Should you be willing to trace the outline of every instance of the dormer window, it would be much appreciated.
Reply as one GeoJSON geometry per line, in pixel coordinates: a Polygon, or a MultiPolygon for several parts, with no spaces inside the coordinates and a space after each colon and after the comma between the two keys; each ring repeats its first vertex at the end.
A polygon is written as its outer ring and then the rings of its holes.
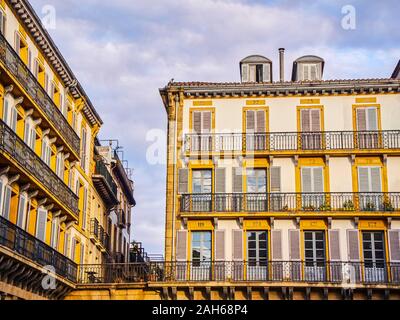
{"type": "Polygon", "coordinates": [[[267,82],[271,82],[272,80],[271,72],[272,68],[272,62],[268,59],[261,56],[257,55],[255,56],[251,56],[247,57],[240,62],[241,80],[243,82],[251,82],[256,83],[267,82]]]}
{"type": "Polygon", "coordinates": [[[318,65],[316,64],[312,64],[308,63],[306,64],[302,64],[303,73],[302,74],[302,80],[304,81],[309,80],[313,81],[314,80],[320,80],[321,78],[321,77],[318,71],[318,65]]]}
{"type": "Polygon", "coordinates": [[[323,71],[324,67],[324,61],[322,58],[315,56],[304,56],[294,61],[293,66],[292,81],[315,81],[322,80],[323,71]]]}

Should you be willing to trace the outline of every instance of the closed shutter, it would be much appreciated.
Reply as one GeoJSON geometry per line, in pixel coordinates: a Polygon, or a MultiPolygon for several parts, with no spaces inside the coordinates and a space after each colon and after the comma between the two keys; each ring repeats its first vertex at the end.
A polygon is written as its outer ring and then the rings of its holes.
{"type": "Polygon", "coordinates": [[[258,110],[256,113],[256,118],[257,116],[256,123],[257,127],[256,128],[256,132],[259,133],[265,133],[266,131],[266,115],[264,110],[258,110]]]}
{"type": "Polygon", "coordinates": [[[366,113],[365,108],[359,108],[357,109],[356,110],[357,126],[357,130],[360,131],[365,131],[367,130],[366,113]]]}
{"type": "Polygon", "coordinates": [[[23,228],[25,228],[25,216],[26,210],[27,200],[26,196],[22,195],[20,195],[19,199],[18,214],[17,219],[17,223],[18,227],[23,228]]]}
{"type": "Polygon", "coordinates": [[[310,65],[310,70],[311,80],[317,80],[317,66],[315,65],[310,65]]]}
{"type": "Polygon", "coordinates": [[[215,168],[215,173],[216,187],[215,192],[218,193],[225,193],[226,191],[226,186],[225,179],[226,173],[225,175],[226,169],[224,168],[217,168],[216,170],[215,168]]]}
{"type": "Polygon", "coordinates": [[[313,192],[322,192],[324,191],[323,180],[323,168],[321,167],[317,167],[313,168],[313,192]]]}
{"type": "Polygon", "coordinates": [[[187,230],[179,230],[177,231],[176,248],[176,261],[187,261],[187,237],[188,233],[187,230]]]}
{"type": "Polygon", "coordinates": [[[359,237],[359,232],[360,231],[351,229],[352,230],[347,230],[347,235],[348,253],[348,257],[350,262],[356,262],[360,260],[360,256],[359,237]]]}
{"type": "Polygon", "coordinates": [[[381,169],[378,167],[360,167],[359,166],[358,171],[359,192],[381,192],[382,188],[381,179],[381,169]]]}
{"type": "Polygon", "coordinates": [[[247,110],[246,113],[246,132],[254,132],[255,130],[255,111],[253,110],[247,110]]]}
{"type": "Polygon", "coordinates": [[[243,187],[243,177],[241,173],[241,168],[234,168],[236,167],[232,168],[232,189],[233,193],[242,193],[243,187]]]}
{"type": "Polygon", "coordinates": [[[324,187],[323,168],[321,167],[306,167],[301,169],[302,177],[302,192],[307,193],[315,192],[319,193],[324,192],[324,187]]]}
{"type": "Polygon", "coordinates": [[[289,257],[290,261],[299,261],[301,260],[300,247],[300,231],[298,230],[289,230],[289,257]]]}
{"type": "Polygon", "coordinates": [[[266,82],[271,82],[271,79],[270,64],[263,64],[263,81],[266,82]]]}
{"type": "Polygon", "coordinates": [[[282,260],[282,231],[280,230],[273,230],[271,231],[272,251],[272,260],[276,261],[277,260],[282,260]]]}
{"type": "Polygon", "coordinates": [[[11,127],[11,122],[9,116],[10,118],[10,104],[9,99],[7,96],[4,98],[3,111],[3,120],[5,123],[11,127]]]}
{"type": "Polygon", "coordinates": [[[178,188],[178,192],[181,194],[189,193],[188,192],[188,180],[189,170],[184,168],[180,168],[178,172],[178,184],[179,184],[178,188]]]}
{"type": "Polygon", "coordinates": [[[67,232],[65,232],[64,239],[64,249],[63,251],[65,256],[68,257],[69,257],[69,233],[67,232]]]}
{"type": "Polygon", "coordinates": [[[244,64],[242,64],[242,82],[248,82],[248,65],[244,64]]]}
{"type": "Polygon", "coordinates": [[[400,230],[390,230],[388,231],[389,245],[389,249],[390,261],[394,263],[399,263],[400,261],[400,230]]]}
{"type": "Polygon", "coordinates": [[[303,67],[303,80],[309,80],[310,76],[309,69],[309,65],[304,64],[303,67]]]}
{"type": "Polygon", "coordinates": [[[368,108],[367,111],[367,119],[368,117],[367,124],[367,130],[376,131],[378,130],[377,121],[377,109],[375,108],[368,108]]]}
{"type": "Polygon", "coordinates": [[[193,112],[193,129],[195,133],[201,133],[201,112],[193,112]]]}
{"type": "Polygon", "coordinates": [[[85,248],[83,243],[81,243],[80,246],[80,264],[84,264],[84,256],[85,248]]]}
{"type": "Polygon", "coordinates": [[[274,167],[274,166],[270,168],[270,191],[273,192],[281,192],[281,168],[279,167],[274,167]]]}
{"type": "Polygon", "coordinates": [[[4,197],[3,208],[2,213],[3,211],[3,216],[7,219],[9,219],[10,209],[11,199],[12,191],[10,186],[6,186],[5,189],[4,197]]]}
{"type": "Polygon", "coordinates": [[[311,131],[313,132],[317,132],[321,131],[321,127],[320,110],[318,109],[312,109],[310,110],[311,114],[311,131]]]}
{"type": "Polygon", "coordinates": [[[18,55],[20,55],[21,45],[21,41],[20,36],[18,32],[16,32],[15,35],[15,49],[18,55]]]}
{"type": "Polygon", "coordinates": [[[233,244],[232,253],[232,259],[235,261],[243,261],[243,231],[241,230],[232,230],[232,246],[233,244]]]}
{"type": "Polygon", "coordinates": [[[85,229],[86,229],[87,210],[87,189],[85,188],[84,187],[83,204],[83,211],[82,224],[82,228],[85,229]]]}
{"type": "Polygon", "coordinates": [[[312,179],[311,172],[312,168],[302,168],[301,173],[302,171],[302,192],[307,193],[313,192],[312,191],[312,179]]]}
{"type": "Polygon", "coordinates": [[[12,107],[11,110],[11,129],[16,132],[17,122],[18,115],[17,113],[17,109],[16,107],[12,107]]]}
{"type": "Polygon", "coordinates": [[[215,233],[215,261],[225,261],[225,230],[216,230],[215,233]]]}
{"type": "MultiPolygon", "coordinates": [[[[2,200],[3,194],[3,190],[4,184],[2,179],[0,179],[0,203],[1,205],[3,198],[2,200]]],[[[3,216],[3,208],[0,207],[0,216],[3,216]]]]}
{"type": "Polygon", "coordinates": [[[211,127],[212,127],[211,123],[212,113],[210,112],[202,112],[203,119],[202,132],[205,133],[210,133],[211,131],[211,127]]]}
{"type": "Polygon", "coordinates": [[[29,138],[30,129],[29,120],[27,119],[25,119],[24,136],[24,142],[29,145],[30,143],[29,144],[30,136],[29,138]]]}
{"type": "Polygon", "coordinates": [[[371,192],[381,192],[381,177],[380,168],[378,167],[372,167],[370,168],[371,176],[371,192]]]}
{"type": "Polygon", "coordinates": [[[56,249],[58,244],[58,240],[59,234],[58,236],[59,226],[59,222],[58,218],[54,218],[52,221],[51,238],[51,246],[56,249]]]}
{"type": "Polygon", "coordinates": [[[310,110],[308,109],[301,109],[300,115],[301,119],[301,131],[304,132],[309,132],[311,131],[310,120],[310,110]]]}
{"type": "Polygon", "coordinates": [[[340,249],[340,231],[338,230],[330,230],[328,231],[329,241],[329,253],[330,261],[339,261],[341,260],[340,249]]]}
{"type": "Polygon", "coordinates": [[[359,184],[359,192],[369,192],[369,169],[366,167],[360,167],[358,168],[359,184]]]}
{"type": "Polygon", "coordinates": [[[37,219],[36,236],[38,239],[44,242],[45,240],[46,231],[47,217],[47,211],[41,208],[40,207],[37,211],[37,219]]]}
{"type": "Polygon", "coordinates": [[[76,244],[77,246],[76,239],[74,238],[72,238],[71,253],[71,254],[70,258],[74,261],[75,261],[76,255],[76,244]]]}

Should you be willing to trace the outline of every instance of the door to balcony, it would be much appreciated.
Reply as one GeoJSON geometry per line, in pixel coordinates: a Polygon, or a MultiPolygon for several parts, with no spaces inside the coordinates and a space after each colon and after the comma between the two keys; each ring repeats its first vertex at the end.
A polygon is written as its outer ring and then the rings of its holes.
{"type": "Polygon", "coordinates": [[[304,167],[301,169],[302,195],[302,209],[306,211],[313,211],[317,210],[325,204],[324,183],[323,171],[323,167],[304,167]]]}
{"type": "Polygon", "coordinates": [[[323,137],[321,131],[321,115],[319,109],[302,109],[300,113],[301,131],[300,139],[301,145],[301,150],[321,150],[323,145],[322,140],[323,137]]]}
{"type": "Polygon", "coordinates": [[[191,258],[190,279],[194,281],[204,281],[211,280],[211,254],[212,236],[211,232],[206,231],[206,232],[200,231],[202,232],[192,232],[191,246],[192,250],[191,258]]]}
{"type": "Polygon", "coordinates": [[[366,108],[364,107],[362,108],[357,108],[356,114],[357,124],[357,141],[359,149],[375,149],[379,148],[380,144],[380,136],[378,132],[378,126],[377,107],[370,107],[366,108]]]}
{"type": "Polygon", "coordinates": [[[267,231],[251,231],[247,233],[247,268],[246,272],[247,276],[247,280],[251,281],[262,280],[268,280],[268,242],[267,231]]]}
{"type": "Polygon", "coordinates": [[[365,282],[370,283],[381,283],[386,281],[385,257],[384,234],[382,231],[376,231],[374,232],[363,232],[362,235],[363,246],[364,268],[364,274],[365,282]]]}
{"type": "Polygon", "coordinates": [[[383,196],[381,192],[382,189],[381,170],[379,167],[369,167],[366,166],[358,168],[359,196],[359,205],[361,210],[366,211],[378,211],[382,209],[383,203],[383,196]]]}
{"type": "Polygon", "coordinates": [[[326,277],[326,264],[325,259],[326,255],[325,250],[325,231],[305,231],[304,234],[305,261],[305,278],[307,281],[318,282],[325,281],[326,277]]]}
{"type": "Polygon", "coordinates": [[[266,169],[247,169],[246,174],[246,188],[247,190],[245,202],[246,204],[246,210],[250,212],[264,212],[268,210],[267,195],[267,173],[266,169]]]}
{"type": "Polygon", "coordinates": [[[192,204],[191,202],[193,212],[210,212],[212,208],[212,170],[206,169],[207,170],[202,169],[198,170],[192,170],[192,190],[193,194],[192,199],[192,204]]]}

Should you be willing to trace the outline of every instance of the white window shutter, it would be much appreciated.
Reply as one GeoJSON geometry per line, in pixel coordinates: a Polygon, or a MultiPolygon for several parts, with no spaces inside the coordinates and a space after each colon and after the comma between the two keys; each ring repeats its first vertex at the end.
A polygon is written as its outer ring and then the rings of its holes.
{"type": "Polygon", "coordinates": [[[314,65],[310,65],[310,79],[314,81],[315,80],[317,80],[317,68],[316,64],[312,64],[314,65]]]}
{"type": "Polygon", "coordinates": [[[188,180],[189,170],[185,168],[180,168],[178,171],[178,184],[179,184],[178,188],[178,192],[181,194],[189,193],[188,192],[188,180]]]}
{"type": "Polygon", "coordinates": [[[359,231],[356,229],[349,229],[348,231],[347,229],[347,234],[348,254],[348,260],[351,262],[356,262],[360,261],[360,257],[359,236],[359,231]]]}
{"type": "Polygon", "coordinates": [[[313,168],[313,187],[312,192],[317,192],[321,193],[324,192],[324,187],[323,168],[321,167],[317,167],[313,168]]]}
{"type": "Polygon", "coordinates": [[[299,261],[301,260],[300,243],[300,230],[289,230],[289,257],[290,261],[299,261]]]}
{"type": "Polygon", "coordinates": [[[11,110],[11,129],[14,131],[16,131],[17,123],[18,114],[17,113],[17,109],[16,107],[12,107],[11,110]]]}
{"type": "Polygon", "coordinates": [[[10,209],[11,200],[12,192],[11,187],[7,185],[5,188],[3,204],[2,212],[3,216],[7,219],[9,219],[10,209]]]}
{"type": "Polygon", "coordinates": [[[310,79],[309,66],[310,65],[303,64],[303,80],[307,81],[308,80],[310,79]]]}
{"type": "Polygon", "coordinates": [[[202,112],[203,121],[202,128],[202,133],[210,133],[212,129],[212,123],[211,125],[212,117],[212,113],[208,111],[204,112],[202,112]]]}
{"type": "Polygon", "coordinates": [[[246,113],[246,132],[254,132],[255,130],[255,111],[253,110],[247,110],[246,113]]]}
{"type": "Polygon", "coordinates": [[[193,119],[193,129],[194,133],[200,134],[201,133],[202,125],[202,116],[201,112],[196,111],[192,113],[193,119]]]}
{"type": "Polygon", "coordinates": [[[307,167],[301,169],[302,183],[302,192],[307,193],[309,193],[313,191],[312,188],[312,183],[311,168],[307,167]]]}
{"type": "Polygon", "coordinates": [[[311,131],[310,118],[311,117],[310,113],[310,109],[301,109],[300,115],[301,119],[301,131],[304,132],[309,132],[311,131]]]}
{"type": "Polygon", "coordinates": [[[83,201],[83,211],[82,224],[82,228],[85,229],[86,229],[87,211],[87,206],[88,200],[87,193],[87,189],[85,186],[84,190],[83,201]]]}
{"type": "Polygon", "coordinates": [[[21,42],[19,41],[21,41],[20,36],[18,32],[16,32],[15,35],[15,49],[18,55],[20,55],[21,46],[21,42]]]}
{"type": "Polygon", "coordinates": [[[375,108],[369,108],[367,109],[368,121],[367,126],[367,130],[376,131],[378,130],[377,119],[377,109],[375,108]]]}
{"type": "Polygon", "coordinates": [[[360,131],[365,131],[367,130],[366,113],[365,108],[359,108],[357,109],[356,110],[357,126],[357,130],[360,131]]]}
{"type": "Polygon", "coordinates": [[[371,192],[380,192],[382,191],[381,182],[381,169],[378,167],[371,167],[370,170],[371,188],[371,192]]]}
{"type": "Polygon", "coordinates": [[[400,230],[396,229],[391,229],[393,230],[388,230],[389,254],[390,258],[390,262],[395,263],[399,263],[400,261],[400,230]]]}
{"type": "Polygon", "coordinates": [[[270,191],[273,192],[281,192],[281,168],[279,167],[274,166],[270,168],[270,191]]]}
{"type": "Polygon", "coordinates": [[[361,192],[368,192],[370,191],[369,184],[369,168],[367,167],[359,167],[358,170],[358,178],[359,182],[358,191],[361,192]]]}
{"type": "Polygon", "coordinates": [[[17,219],[17,223],[18,227],[23,228],[25,227],[25,217],[27,201],[26,196],[25,197],[22,193],[19,198],[18,212],[17,219]]]}
{"type": "Polygon", "coordinates": [[[40,240],[44,242],[45,240],[46,232],[47,216],[47,212],[45,209],[41,208],[40,207],[37,211],[37,220],[36,233],[36,237],[40,240]]]}
{"type": "Polygon", "coordinates": [[[271,244],[272,252],[272,259],[273,261],[282,260],[283,257],[282,252],[282,230],[278,230],[276,229],[271,231],[271,238],[272,246],[271,244]]]}
{"type": "Polygon", "coordinates": [[[233,193],[242,193],[243,191],[243,177],[241,173],[241,168],[232,167],[232,189],[233,193]]]}
{"type": "Polygon", "coordinates": [[[69,257],[69,233],[65,231],[64,240],[64,251],[63,251],[65,256],[68,257],[69,257]]]}
{"type": "Polygon", "coordinates": [[[232,246],[233,244],[232,253],[232,260],[235,261],[243,261],[243,231],[238,229],[234,230],[232,230],[232,246]]]}
{"type": "Polygon", "coordinates": [[[183,262],[188,260],[187,257],[187,240],[188,234],[187,230],[178,230],[177,232],[176,245],[176,261],[183,261],[183,262]]]}
{"type": "Polygon", "coordinates": [[[263,64],[263,82],[271,82],[271,73],[270,71],[271,65],[266,63],[267,64],[263,64]]]}
{"type": "Polygon", "coordinates": [[[248,82],[248,65],[244,64],[242,64],[242,82],[248,82]]]}
{"type": "Polygon", "coordinates": [[[331,262],[337,261],[341,261],[340,246],[340,231],[338,230],[330,230],[328,231],[329,241],[329,257],[331,262]]]}
{"type": "Polygon", "coordinates": [[[215,230],[215,261],[225,261],[225,230],[215,230]]]}
{"type": "Polygon", "coordinates": [[[311,131],[313,132],[317,132],[321,131],[321,123],[320,110],[318,109],[311,109],[311,131]]]}
{"type": "Polygon", "coordinates": [[[259,133],[265,133],[266,131],[266,114],[264,110],[258,110],[256,113],[256,132],[259,133]]]}
{"type": "Polygon", "coordinates": [[[226,191],[226,169],[224,168],[216,168],[215,171],[215,192],[218,193],[225,193],[226,191]]]}

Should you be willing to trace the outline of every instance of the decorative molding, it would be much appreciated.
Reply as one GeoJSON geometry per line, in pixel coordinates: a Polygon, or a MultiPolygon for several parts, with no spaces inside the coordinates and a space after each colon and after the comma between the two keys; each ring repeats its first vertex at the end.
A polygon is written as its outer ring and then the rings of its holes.
{"type": "Polygon", "coordinates": [[[15,106],[19,105],[24,101],[24,97],[19,97],[14,100],[15,104],[15,106]]]}
{"type": "Polygon", "coordinates": [[[15,174],[17,175],[14,175],[10,177],[9,176],[8,183],[10,185],[15,182],[19,180],[20,176],[20,174],[15,174]]]}
{"type": "Polygon", "coordinates": [[[296,217],[295,221],[296,219],[296,228],[299,229],[300,227],[301,218],[300,217],[296,217]]]}
{"type": "Polygon", "coordinates": [[[359,223],[359,217],[354,217],[354,224],[356,229],[358,229],[359,223]]]}
{"type": "Polygon", "coordinates": [[[274,217],[270,217],[270,225],[271,229],[274,229],[274,217]]]}
{"type": "Polygon", "coordinates": [[[329,165],[330,156],[329,155],[325,155],[325,164],[328,165],[329,165]]]}
{"type": "Polygon", "coordinates": [[[296,155],[293,157],[294,164],[297,168],[298,164],[299,157],[300,156],[296,155]]]}
{"type": "Polygon", "coordinates": [[[387,228],[390,229],[391,229],[392,225],[392,217],[387,217],[387,228]]]}
{"type": "Polygon", "coordinates": [[[5,86],[4,92],[5,90],[5,94],[7,94],[13,91],[14,87],[14,85],[10,85],[6,87],[5,86]]]}
{"type": "Polygon", "coordinates": [[[382,157],[383,164],[386,166],[387,164],[388,155],[387,154],[383,154],[382,157]]]}
{"type": "Polygon", "coordinates": [[[331,229],[332,227],[332,217],[328,217],[327,220],[328,229],[331,229]]]}
{"type": "Polygon", "coordinates": [[[270,166],[273,166],[274,156],[269,156],[269,160],[270,166]]]}
{"type": "Polygon", "coordinates": [[[218,229],[218,221],[219,221],[217,217],[215,217],[213,218],[214,228],[217,229],[218,229]]]}
{"type": "Polygon", "coordinates": [[[239,217],[238,220],[238,224],[241,229],[243,229],[243,225],[244,219],[243,217],[239,217]]]}
{"type": "Polygon", "coordinates": [[[355,155],[351,155],[351,164],[354,165],[355,165],[356,156],[355,155]]]}

